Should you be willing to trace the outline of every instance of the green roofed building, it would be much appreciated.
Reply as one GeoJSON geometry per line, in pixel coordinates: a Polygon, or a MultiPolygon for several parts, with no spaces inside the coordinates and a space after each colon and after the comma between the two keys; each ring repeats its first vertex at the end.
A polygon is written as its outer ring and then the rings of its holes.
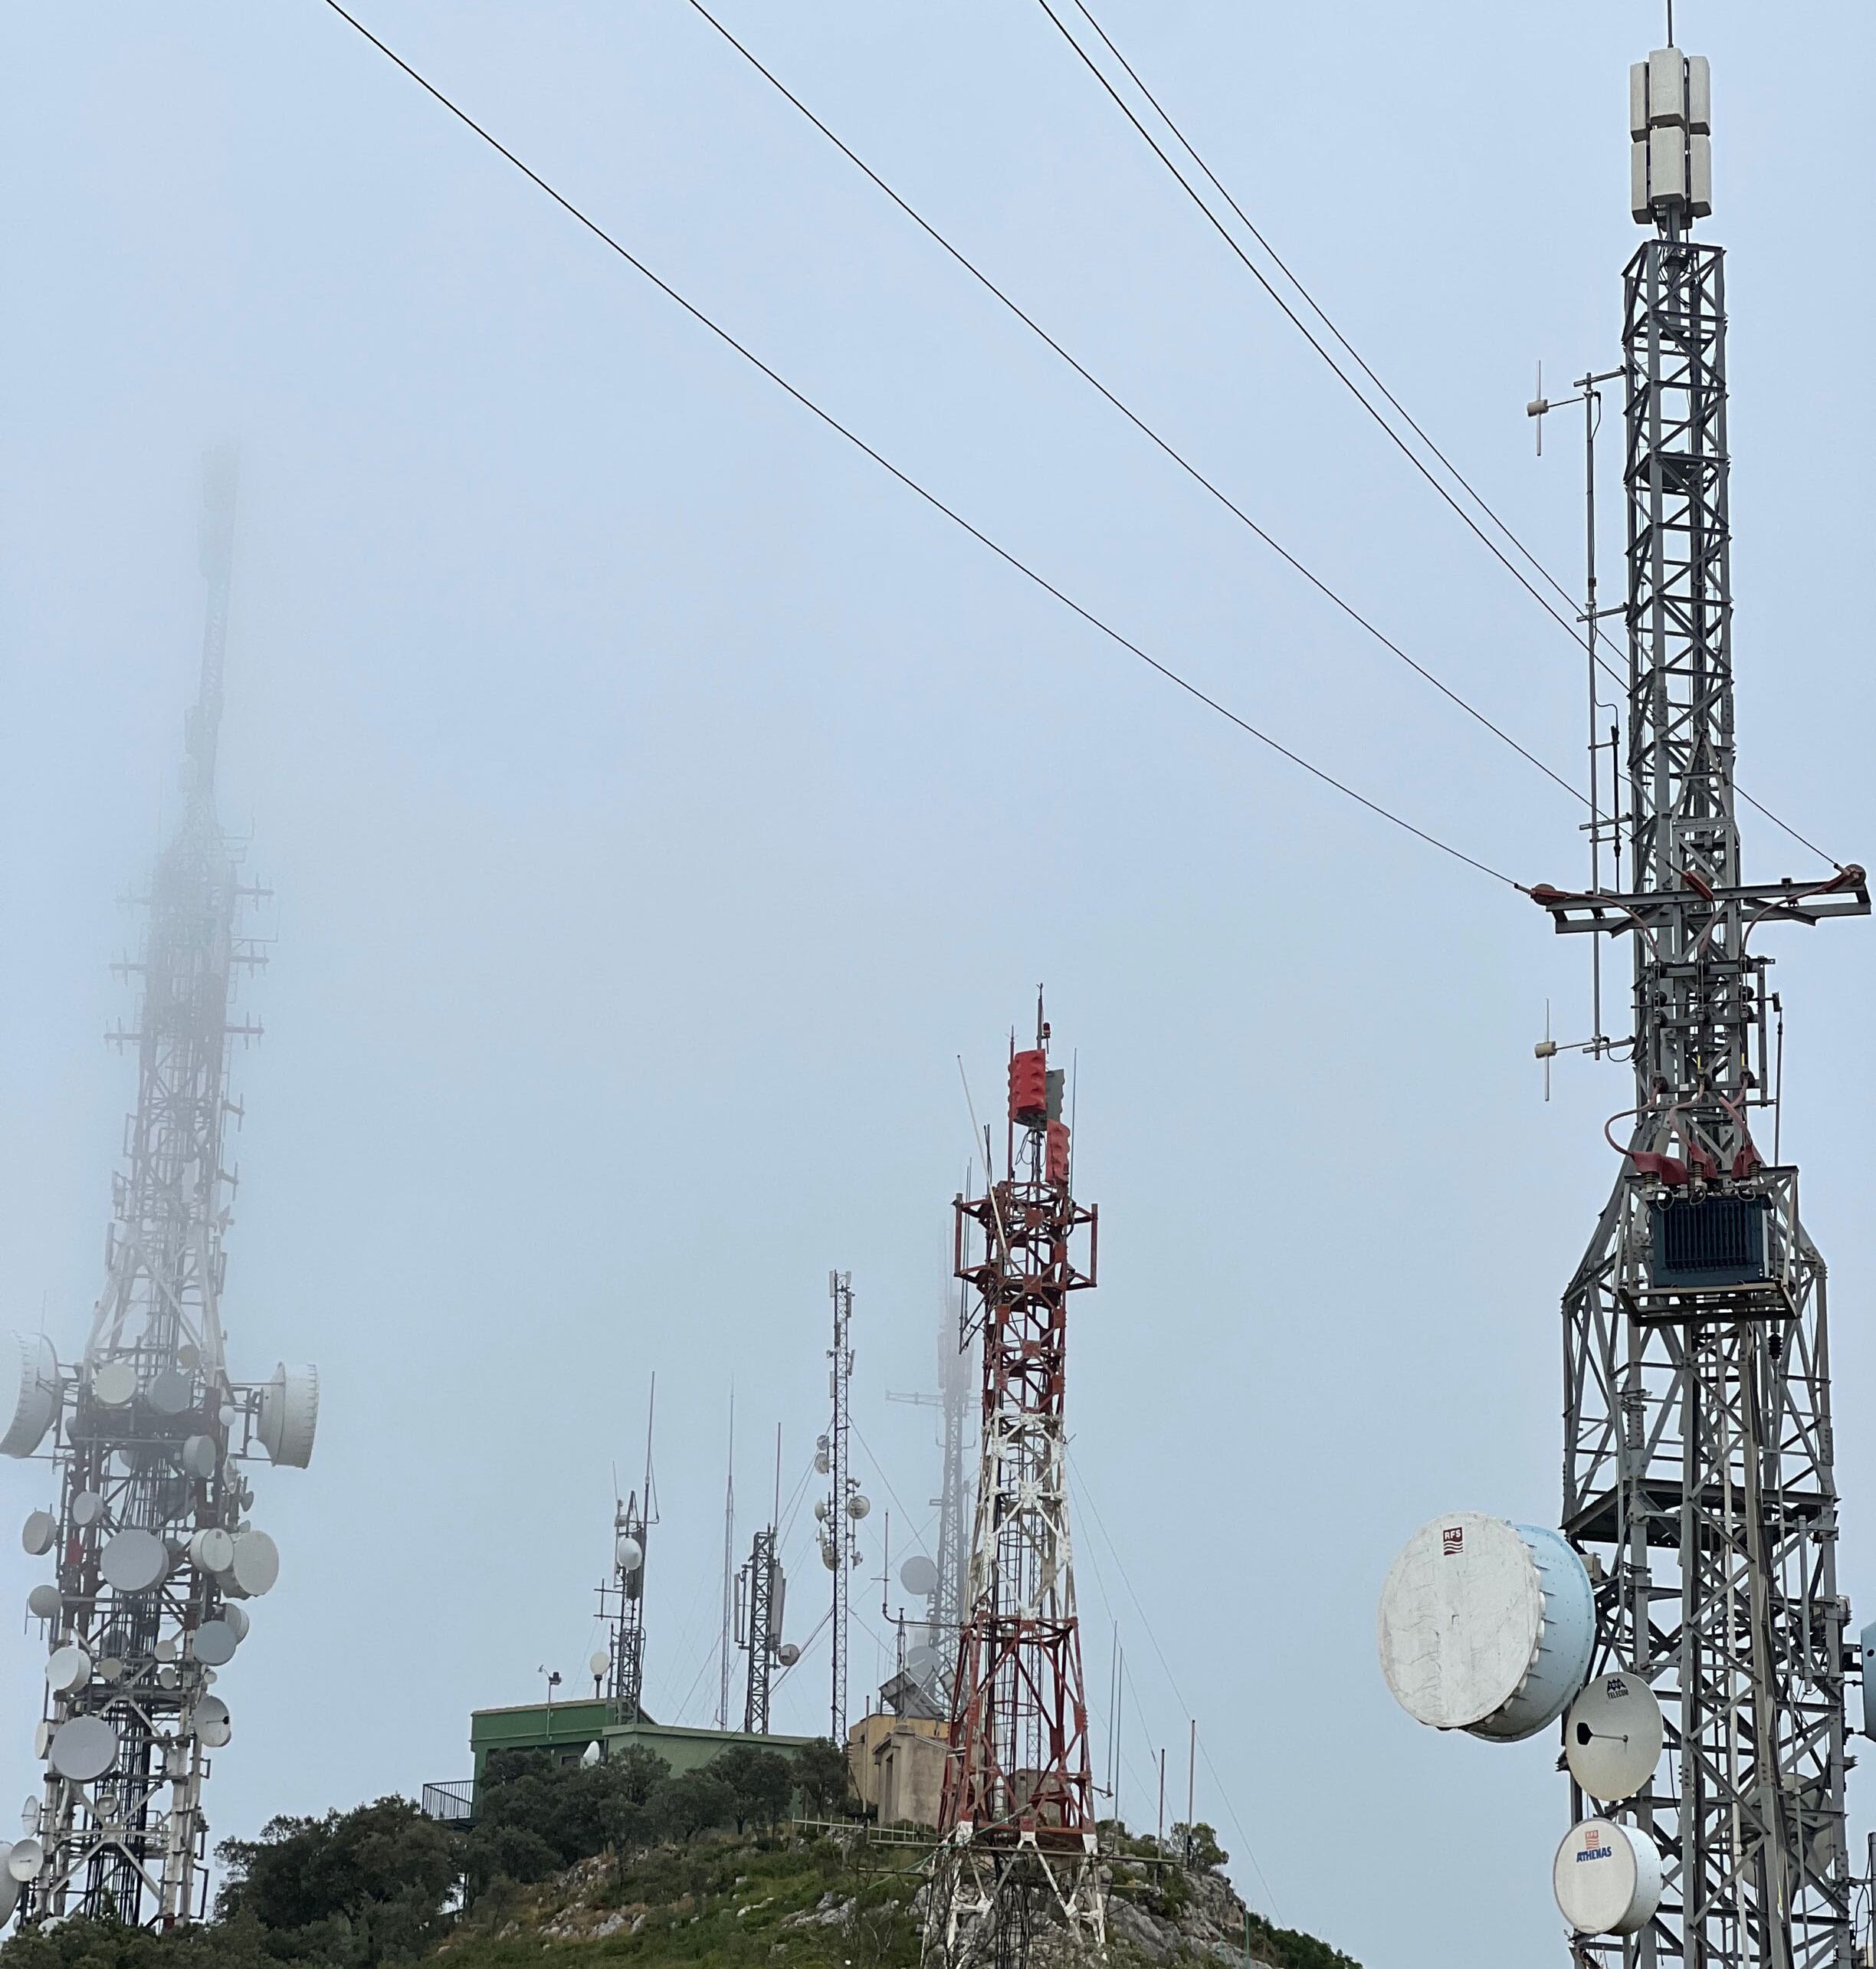
{"type": "MultiPolygon", "coordinates": [[[[781,1734],[761,1735],[700,1727],[660,1725],[642,1718],[632,1723],[617,1721],[618,1705],[602,1699],[528,1705],[474,1711],[471,1717],[471,1745],[474,1783],[481,1782],[490,1754],[502,1751],[544,1752],[562,1764],[578,1764],[590,1744],[599,1744],[601,1757],[609,1759],[630,1745],[641,1745],[664,1759],[674,1775],[703,1767],[728,1747],[746,1744],[786,1754],[798,1754],[815,1739],[781,1734]]],[[[461,1787],[427,1787],[426,1791],[461,1791],[461,1787]]]]}

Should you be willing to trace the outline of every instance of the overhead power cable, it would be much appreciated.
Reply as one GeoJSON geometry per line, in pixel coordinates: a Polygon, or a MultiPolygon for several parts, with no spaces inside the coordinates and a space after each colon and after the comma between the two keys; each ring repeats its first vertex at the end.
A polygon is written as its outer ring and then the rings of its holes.
{"type": "Polygon", "coordinates": [[[1586,795],[1401,647],[1254,520],[1200,469],[1098,378],[879,174],[699,0],[688,0],[694,11],[897,208],[1001,304],[1185,473],[1337,609],[1464,712],[1585,807],[1590,804],[1586,795]]]}
{"type": "Polygon", "coordinates": [[[1432,834],[1361,793],[1255,726],[1142,648],[966,518],[779,372],[727,330],[658,274],[374,34],[336,0],[323,3],[443,107],[646,280],[792,399],[915,495],[1066,609],[1166,680],[1291,763],[1379,818],[1453,859],[1522,893],[1527,886],[1432,834]]]}
{"type": "MultiPolygon", "coordinates": [[[[1576,642],[1576,599],[1465,477],[1386,386],[1251,220],[1082,0],[1072,2],[1176,142],[1327,333],[1512,548],[1573,612],[1566,616],[1538,590],[1457,500],[1253,261],[1201,193],[1158,142],[1047,0],[1038,3],[1074,52],[1271,300],[1413,467],[1527,593],[1576,642]]],[[[1793,840],[1841,871],[1843,865],[1741,787],[1737,796],[1793,840]]],[[[1625,655],[1599,625],[1591,625],[1592,659],[1607,676],[1625,689],[1627,676],[1594,648],[1597,642],[1625,655]]]]}

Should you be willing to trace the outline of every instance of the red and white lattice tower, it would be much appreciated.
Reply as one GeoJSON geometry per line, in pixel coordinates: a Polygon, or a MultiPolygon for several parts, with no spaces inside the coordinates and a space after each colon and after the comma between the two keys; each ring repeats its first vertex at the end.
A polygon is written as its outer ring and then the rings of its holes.
{"type": "Polygon", "coordinates": [[[1068,1511],[1064,1408],[1068,1295],[1095,1284],[1096,1212],[1071,1196],[1069,1130],[1061,1118],[1062,1073],[1048,1066],[1048,1029],[1038,1006],[1035,1046],[1011,1053],[1005,1175],[979,1199],[956,1200],[956,1274],[969,1288],[962,1342],[982,1335],[982,1453],[973,1536],[956,1675],[948,1771],[926,1923],[926,1961],[1018,1969],[1038,1926],[1065,1933],[1077,1954],[1104,1951],[1105,1928],[1068,1511]]]}

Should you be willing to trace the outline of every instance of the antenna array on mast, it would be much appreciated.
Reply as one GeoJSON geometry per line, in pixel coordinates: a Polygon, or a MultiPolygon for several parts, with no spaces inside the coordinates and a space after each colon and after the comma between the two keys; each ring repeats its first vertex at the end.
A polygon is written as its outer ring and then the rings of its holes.
{"type": "Polygon", "coordinates": [[[202,1799],[213,1751],[231,1740],[230,1711],[213,1685],[250,1629],[245,1603],[271,1588],[279,1566],[274,1542],[249,1521],[254,1495],[239,1465],[257,1458],[299,1468],[310,1461],[319,1412],[314,1370],[280,1366],[268,1382],[237,1384],[228,1375],[220,1309],[232,1190],[224,1131],[240,1111],[228,1093],[231,1045],[260,1031],[230,1017],[235,973],[265,961],[241,917],[258,891],[239,880],[237,855],[217,819],[215,789],[233,544],[235,461],[224,452],[207,461],[201,536],[207,606],[198,695],[187,719],[181,818],[155,868],[141,960],[142,1001],[137,1030],[112,1035],[138,1055],[138,1101],[126,1132],[126,1166],[116,1179],[106,1278],[80,1363],[61,1368],[48,1340],[21,1341],[19,1394],[0,1450],[31,1456],[49,1433],[55,1507],[28,1518],[27,1551],[54,1558],[55,1580],[34,1588],[28,1603],[50,1650],[38,1748],[48,1768],[23,1839],[8,1856],[7,1884],[28,1923],[77,1915],[163,1929],[205,1914],[207,1830],[202,1799]]]}

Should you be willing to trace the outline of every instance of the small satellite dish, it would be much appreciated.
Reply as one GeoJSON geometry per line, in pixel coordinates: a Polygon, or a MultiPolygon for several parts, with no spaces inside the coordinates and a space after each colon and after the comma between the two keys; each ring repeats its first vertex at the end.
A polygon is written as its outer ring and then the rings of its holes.
{"type": "Polygon", "coordinates": [[[155,1659],[160,1662],[174,1662],[179,1658],[180,1646],[176,1637],[166,1636],[158,1638],[153,1645],[153,1652],[155,1659]]]}
{"type": "Polygon", "coordinates": [[[871,1506],[870,1500],[862,1493],[856,1492],[849,1495],[846,1503],[846,1510],[849,1518],[856,1522],[864,1520],[870,1514],[871,1506]]]}
{"type": "Polygon", "coordinates": [[[45,1673],[48,1686],[56,1692],[67,1693],[84,1688],[91,1679],[92,1665],[89,1656],[83,1648],[68,1643],[54,1649],[47,1661],[45,1673]]]}
{"type": "Polygon", "coordinates": [[[159,1585],[168,1574],[169,1554],[164,1543],[151,1532],[136,1528],[117,1531],[104,1542],[99,1559],[100,1570],[107,1583],[121,1593],[146,1592],[159,1585]]]}
{"type": "Polygon", "coordinates": [[[51,1551],[56,1539],[57,1529],[57,1520],[51,1512],[43,1510],[36,1510],[29,1514],[22,1528],[21,1542],[24,1551],[31,1556],[42,1556],[51,1551]]]}
{"type": "MultiPolygon", "coordinates": [[[[15,1880],[3,1865],[0,1865],[0,1926],[10,1918],[18,1905],[22,1884],[15,1880]]],[[[0,1861],[10,1856],[11,1847],[0,1844],[0,1861]]]]}
{"type": "Polygon", "coordinates": [[[622,1573],[630,1574],[637,1572],[642,1565],[644,1556],[642,1545],[637,1538],[629,1535],[619,1537],[615,1544],[615,1564],[622,1573]]]}
{"type": "Polygon", "coordinates": [[[830,1472],[831,1464],[828,1453],[824,1450],[818,1451],[814,1459],[814,1469],[818,1474],[826,1475],[830,1472]]]}
{"type": "Polygon", "coordinates": [[[580,1761],[582,1768],[596,1767],[601,1761],[602,1754],[599,1744],[596,1741],[589,1742],[582,1754],[580,1761]]]}
{"type": "Polygon", "coordinates": [[[939,1651],[930,1645],[920,1643],[909,1649],[907,1657],[907,1666],[915,1678],[923,1680],[937,1666],[939,1660],[939,1651]]]}
{"type": "Polygon", "coordinates": [[[185,1369],[193,1370],[201,1364],[201,1351],[193,1342],[182,1341],[175,1348],[175,1357],[179,1364],[185,1369]]]}
{"type": "Polygon", "coordinates": [[[1556,1902],[1567,1924],[1575,1933],[1631,1935],[1646,1926],[1660,1902],[1663,1884],[1662,1858],[1651,1839],[1635,1827],[1605,1818],[1586,1820],[1572,1829],[1559,1847],[1553,1866],[1553,1885],[1556,1902]]]}
{"type": "Polygon", "coordinates": [[[589,1672],[595,1679],[603,1677],[609,1669],[611,1664],[610,1655],[603,1651],[595,1651],[589,1659],[589,1672]]]}
{"type": "Polygon", "coordinates": [[[39,1833],[41,1802],[38,1797],[29,1797],[24,1801],[21,1814],[21,1833],[28,1836],[36,1836],[39,1833]]]}
{"type": "Polygon", "coordinates": [[[0,1453],[16,1457],[30,1456],[37,1450],[57,1414],[62,1396],[57,1359],[50,1342],[43,1336],[14,1334],[0,1343],[0,1405],[11,1396],[11,1414],[1,1405],[0,1415],[8,1416],[4,1433],[0,1433],[0,1453]]]}
{"type": "Polygon", "coordinates": [[[838,1569],[837,1547],[830,1541],[824,1538],[821,1543],[820,1550],[824,1565],[828,1570],[833,1571],[838,1569]]]}
{"type": "Polygon", "coordinates": [[[218,1446],[213,1438],[200,1434],[188,1436],[182,1445],[178,1459],[185,1474],[198,1480],[205,1481],[213,1477],[219,1459],[218,1446]]]}
{"type": "Polygon", "coordinates": [[[192,1650],[195,1660],[211,1667],[225,1665],[233,1659],[239,1639],[225,1617],[204,1621],[193,1636],[192,1650]]]}
{"type": "Polygon", "coordinates": [[[900,1577],[904,1590],[915,1597],[926,1598],[936,1590],[941,1580],[938,1567],[932,1559],[921,1553],[908,1557],[901,1566],[900,1577]]]}
{"type": "Polygon", "coordinates": [[[100,1716],[80,1715],[63,1723],[51,1732],[48,1754],[54,1771],[74,1782],[88,1782],[103,1775],[113,1763],[119,1749],[118,1734],[113,1725],[100,1716]]]}
{"type": "Polygon", "coordinates": [[[41,1719],[35,1727],[34,1737],[34,1757],[43,1761],[48,1755],[52,1727],[49,1720],[41,1719]]]}
{"type": "Polygon", "coordinates": [[[1566,1757],[1571,1774],[1588,1796],[1605,1803],[1631,1797],[1648,1782],[1658,1762],[1664,1738],[1661,1708],[1651,1688],[1631,1672],[1607,1672],[1589,1682],[1569,1709],[1565,1729],[1566,1757]]]}
{"type": "Polygon", "coordinates": [[[278,1579],[279,1554],[274,1541],[263,1531],[251,1530],[236,1534],[230,1577],[244,1595],[258,1597],[269,1591],[278,1579]]]}
{"type": "Polygon", "coordinates": [[[121,1680],[125,1671],[123,1661],[113,1656],[107,1656],[97,1662],[95,1672],[97,1679],[107,1685],[113,1685],[121,1680]]]}
{"type": "Polygon", "coordinates": [[[232,1535],[221,1527],[212,1526],[195,1532],[189,1543],[189,1557],[200,1570],[218,1576],[227,1573],[235,1563],[235,1541],[232,1535]]]}
{"type": "Polygon", "coordinates": [[[156,1672],[158,1686],[166,1691],[172,1691],[179,1686],[181,1672],[174,1663],[166,1662],[159,1666],[156,1672]]]}
{"type": "Polygon", "coordinates": [[[274,1378],[262,1390],[257,1435],[271,1462],[279,1467],[306,1468],[310,1463],[318,1422],[320,1387],[316,1368],[308,1365],[291,1367],[277,1364],[274,1378]]]}
{"type": "Polygon", "coordinates": [[[61,1612],[63,1603],[59,1589],[53,1583],[43,1582],[34,1586],[29,1591],[27,1600],[28,1610],[33,1617],[48,1620],[56,1618],[61,1612]]]}
{"type": "Polygon", "coordinates": [[[814,1514],[817,1521],[825,1522],[828,1514],[828,1506],[826,1498],[818,1498],[815,1502],[814,1514]]]}
{"type": "Polygon", "coordinates": [[[85,1489],[77,1493],[72,1500],[71,1514],[74,1522],[81,1528],[87,1528],[101,1520],[104,1509],[104,1501],[100,1494],[85,1489]]]}
{"type": "Polygon", "coordinates": [[[107,1408],[126,1407],[133,1400],[138,1390],[135,1364],[128,1359],[113,1357],[98,1363],[92,1370],[89,1378],[90,1393],[93,1401],[107,1408]]]}
{"type": "Polygon", "coordinates": [[[800,1658],[801,1650],[795,1643],[783,1643],[778,1652],[777,1660],[784,1669],[792,1668],[800,1658]]]}
{"type": "Polygon", "coordinates": [[[153,1378],[145,1393],[150,1407],[157,1413],[172,1418],[186,1413],[195,1404],[195,1390],[192,1377],[176,1367],[163,1368],[153,1378]]]}
{"type": "Polygon", "coordinates": [[[36,1878],[44,1865],[44,1852],[41,1841],[36,1837],[25,1837],[13,1845],[7,1854],[6,1870],[14,1881],[24,1883],[36,1878]]]}
{"type": "Polygon", "coordinates": [[[231,1739],[231,1724],[227,1704],[218,1697],[206,1695],[195,1704],[192,1720],[194,1733],[200,1742],[211,1749],[223,1747],[231,1739]]]}
{"type": "Polygon", "coordinates": [[[232,1632],[238,1643],[244,1642],[251,1631],[251,1617],[244,1609],[238,1606],[230,1605],[222,1608],[220,1616],[221,1620],[232,1632]]]}

